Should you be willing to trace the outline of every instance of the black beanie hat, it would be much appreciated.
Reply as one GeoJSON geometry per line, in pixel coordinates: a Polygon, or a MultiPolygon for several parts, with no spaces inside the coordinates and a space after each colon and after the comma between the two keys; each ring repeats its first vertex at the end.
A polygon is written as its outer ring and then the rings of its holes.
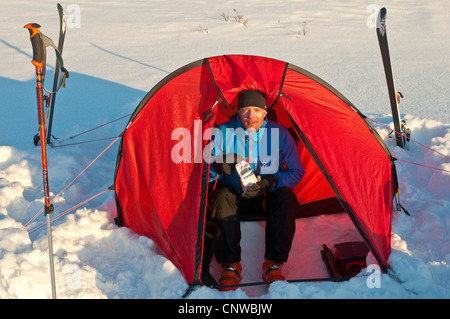
{"type": "Polygon", "coordinates": [[[255,90],[244,90],[246,91],[241,91],[238,95],[238,110],[249,106],[258,107],[266,111],[267,111],[265,95],[259,91],[255,90]]]}

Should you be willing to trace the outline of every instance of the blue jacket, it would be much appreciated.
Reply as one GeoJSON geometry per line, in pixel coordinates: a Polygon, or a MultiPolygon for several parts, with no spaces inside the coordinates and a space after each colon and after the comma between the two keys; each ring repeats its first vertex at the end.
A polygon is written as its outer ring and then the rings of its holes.
{"type": "MultiPolygon", "coordinates": [[[[294,140],[286,128],[274,122],[265,119],[262,125],[258,131],[252,133],[245,131],[239,117],[227,122],[218,127],[211,143],[211,163],[212,163],[216,155],[235,153],[247,159],[251,166],[255,175],[263,177],[269,174],[273,174],[277,180],[272,191],[282,187],[288,187],[293,188],[300,182],[305,172],[299,157],[294,140]]],[[[237,171],[230,175],[219,175],[211,165],[210,167],[209,182],[216,180],[219,185],[228,186],[235,190],[238,194],[242,193],[242,189],[237,171]]]]}

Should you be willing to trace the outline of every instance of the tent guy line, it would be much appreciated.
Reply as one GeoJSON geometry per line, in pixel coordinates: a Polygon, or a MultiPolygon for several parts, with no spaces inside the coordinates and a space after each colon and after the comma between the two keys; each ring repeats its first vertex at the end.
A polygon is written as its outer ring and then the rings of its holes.
{"type": "MultiPolygon", "coordinates": [[[[56,196],[52,198],[50,202],[52,202],[60,196],[63,192],[69,188],[69,186],[73,184],[85,171],[111,147],[119,138],[120,137],[116,137],[105,149],[100,152],[98,156],[91,161],[72,181],[59,192],[56,196]]],[[[43,209],[43,208],[33,216],[23,227],[24,230],[28,228],[33,221],[42,213],[43,209]]]]}
{"type": "Polygon", "coordinates": [[[436,150],[432,149],[432,148],[421,143],[416,140],[413,139],[400,132],[397,132],[388,126],[385,125],[371,118],[367,117],[365,117],[369,120],[383,127],[393,131],[396,133],[400,134],[403,137],[407,138],[416,143],[427,149],[440,155],[448,159],[450,159],[450,156],[448,156],[436,150]]]}

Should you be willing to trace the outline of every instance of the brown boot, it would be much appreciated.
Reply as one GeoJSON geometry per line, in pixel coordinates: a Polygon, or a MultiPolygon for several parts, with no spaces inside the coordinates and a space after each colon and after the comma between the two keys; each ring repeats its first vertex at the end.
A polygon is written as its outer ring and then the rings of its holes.
{"type": "Polygon", "coordinates": [[[226,287],[228,286],[235,285],[239,284],[241,277],[242,267],[240,262],[236,262],[238,263],[233,263],[225,264],[224,267],[224,272],[223,272],[219,281],[219,285],[221,286],[220,291],[226,291],[235,290],[239,287],[226,287]]]}
{"type": "Polygon", "coordinates": [[[271,283],[275,281],[284,281],[285,279],[284,275],[283,275],[281,270],[283,263],[269,260],[266,259],[263,264],[263,273],[262,277],[265,282],[271,283]]]}

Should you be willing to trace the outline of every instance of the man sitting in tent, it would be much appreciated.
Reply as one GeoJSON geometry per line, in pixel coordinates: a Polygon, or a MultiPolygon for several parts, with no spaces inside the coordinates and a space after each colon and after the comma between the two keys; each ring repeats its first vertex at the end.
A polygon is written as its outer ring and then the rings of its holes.
{"type": "Polygon", "coordinates": [[[269,282],[285,279],[281,271],[282,264],[287,261],[295,231],[295,218],[299,205],[296,197],[292,190],[302,179],[304,172],[294,140],[285,127],[266,119],[267,111],[265,96],[260,91],[246,90],[238,94],[238,116],[218,127],[218,133],[213,141],[211,154],[213,162],[210,171],[210,182],[216,182],[212,197],[212,209],[211,218],[219,227],[223,239],[222,260],[224,270],[219,282],[223,290],[231,290],[237,288],[226,286],[239,284],[242,270],[240,241],[241,237],[239,214],[266,216],[265,243],[265,259],[263,265],[263,280],[269,282]],[[247,160],[259,181],[243,190],[243,186],[235,165],[243,160],[247,160]]]}

